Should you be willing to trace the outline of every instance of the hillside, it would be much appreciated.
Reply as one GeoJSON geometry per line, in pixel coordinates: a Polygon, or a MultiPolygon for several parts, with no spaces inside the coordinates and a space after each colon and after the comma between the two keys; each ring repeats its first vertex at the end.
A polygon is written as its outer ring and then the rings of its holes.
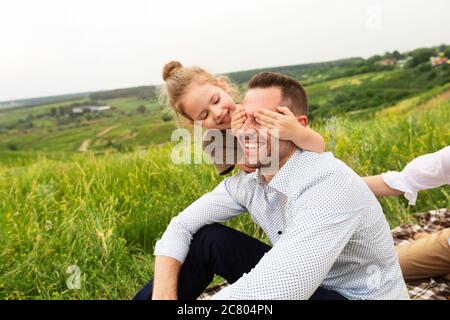
{"type": "Polygon", "coordinates": [[[0,110],[5,109],[20,108],[38,106],[43,104],[47,104],[68,101],[78,99],[88,98],[90,93],[86,92],[87,93],[82,93],[68,94],[56,96],[43,97],[24,99],[5,101],[0,102],[0,110]]]}

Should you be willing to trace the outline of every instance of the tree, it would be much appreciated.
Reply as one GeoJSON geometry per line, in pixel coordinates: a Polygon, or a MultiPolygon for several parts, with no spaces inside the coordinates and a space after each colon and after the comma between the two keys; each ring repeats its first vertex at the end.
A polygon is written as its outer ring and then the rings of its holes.
{"type": "Polygon", "coordinates": [[[404,58],[404,57],[399,51],[395,50],[392,54],[392,57],[396,60],[400,60],[404,58]]]}
{"type": "Polygon", "coordinates": [[[414,67],[418,65],[429,61],[430,57],[434,54],[432,49],[425,48],[421,48],[413,51],[410,54],[412,58],[409,64],[409,66],[414,67]]]}
{"type": "Polygon", "coordinates": [[[450,46],[447,46],[444,51],[443,49],[442,51],[447,58],[450,58],[450,46]]]}

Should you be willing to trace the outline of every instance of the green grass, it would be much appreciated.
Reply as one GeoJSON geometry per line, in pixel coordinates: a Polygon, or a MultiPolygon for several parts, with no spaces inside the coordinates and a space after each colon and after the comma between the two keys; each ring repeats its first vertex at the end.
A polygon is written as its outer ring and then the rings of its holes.
{"type": "MultiPolygon", "coordinates": [[[[406,112],[395,114],[378,114],[369,120],[354,120],[347,118],[337,118],[337,121],[328,123],[325,127],[329,129],[324,132],[326,141],[335,141],[333,148],[336,155],[350,166],[361,176],[377,174],[390,170],[401,170],[408,162],[421,155],[438,150],[448,145],[450,134],[447,124],[450,120],[450,100],[438,102],[429,108],[421,110],[421,104],[406,112]]],[[[413,207],[407,206],[405,199],[396,197],[380,199],[391,227],[409,221],[411,212],[449,206],[449,186],[435,190],[423,192],[419,195],[417,206],[413,207]]]]}
{"type": "MultiPolygon", "coordinates": [[[[0,299],[129,299],[153,274],[153,259],[152,253],[155,242],[161,235],[171,218],[204,193],[214,188],[222,178],[217,176],[210,165],[173,165],[170,160],[172,143],[127,153],[111,152],[78,154],[69,152],[38,153],[21,151],[0,153],[0,282],[0,299]],[[68,278],[67,267],[77,265],[81,272],[81,289],[69,290],[66,284],[68,278]]],[[[426,108],[419,104],[397,113],[392,111],[402,109],[398,106],[387,113],[378,113],[366,120],[343,117],[334,118],[315,126],[324,136],[334,154],[348,164],[360,175],[377,174],[387,170],[398,170],[415,157],[444,147],[450,140],[448,125],[450,121],[450,101],[439,101],[426,108]]],[[[411,221],[411,212],[449,206],[449,186],[434,190],[420,193],[417,207],[409,207],[403,198],[382,199],[381,203],[391,226],[411,221]]],[[[246,214],[227,223],[267,242],[246,214]]],[[[105,136],[117,137],[121,132],[118,127],[105,136]]],[[[98,131],[85,129],[88,136],[98,131]]],[[[135,138],[144,142],[147,135],[135,138]]],[[[144,118],[137,126],[145,125],[144,118]]]]}

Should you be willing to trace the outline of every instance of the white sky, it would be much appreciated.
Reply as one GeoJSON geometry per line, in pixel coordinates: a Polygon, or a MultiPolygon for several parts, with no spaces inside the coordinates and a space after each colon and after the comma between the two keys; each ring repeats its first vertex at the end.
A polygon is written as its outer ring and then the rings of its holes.
{"type": "Polygon", "coordinates": [[[255,68],[323,61],[356,56],[365,57],[397,49],[401,51],[445,43],[450,45],[450,0],[307,0],[298,1],[282,0],[273,1],[259,0],[164,0],[0,0],[0,101],[14,99],[162,83],[161,72],[164,63],[174,58],[186,65],[200,65],[215,73],[255,68]]]}

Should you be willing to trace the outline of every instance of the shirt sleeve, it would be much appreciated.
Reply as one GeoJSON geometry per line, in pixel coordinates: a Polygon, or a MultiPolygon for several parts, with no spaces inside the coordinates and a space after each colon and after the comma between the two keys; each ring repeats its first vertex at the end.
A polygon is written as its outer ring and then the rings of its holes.
{"type": "Polygon", "coordinates": [[[212,191],[204,195],[194,202],[177,216],[172,219],[160,240],[155,244],[154,256],[169,256],[183,263],[189,251],[190,244],[194,234],[202,227],[206,225],[227,220],[246,211],[244,207],[238,203],[233,195],[237,189],[239,179],[239,175],[225,179],[212,191]]]}
{"type": "Polygon", "coordinates": [[[240,299],[245,300],[259,299],[264,300],[305,300],[310,298],[326,277],[335,262],[349,241],[357,227],[361,218],[359,211],[341,213],[312,210],[304,210],[297,215],[296,220],[286,230],[270,251],[266,253],[260,261],[249,273],[245,273],[241,278],[231,285],[223,289],[211,298],[213,299],[226,300],[240,299]],[[322,215],[321,219],[310,218],[318,215],[322,215]]]}
{"type": "Polygon", "coordinates": [[[382,174],[382,177],[385,183],[392,188],[404,192],[405,197],[409,200],[409,205],[414,205],[416,201],[418,191],[438,187],[446,184],[450,184],[450,146],[448,146],[434,153],[424,155],[417,158],[410,162],[401,172],[391,171],[382,174]]]}

